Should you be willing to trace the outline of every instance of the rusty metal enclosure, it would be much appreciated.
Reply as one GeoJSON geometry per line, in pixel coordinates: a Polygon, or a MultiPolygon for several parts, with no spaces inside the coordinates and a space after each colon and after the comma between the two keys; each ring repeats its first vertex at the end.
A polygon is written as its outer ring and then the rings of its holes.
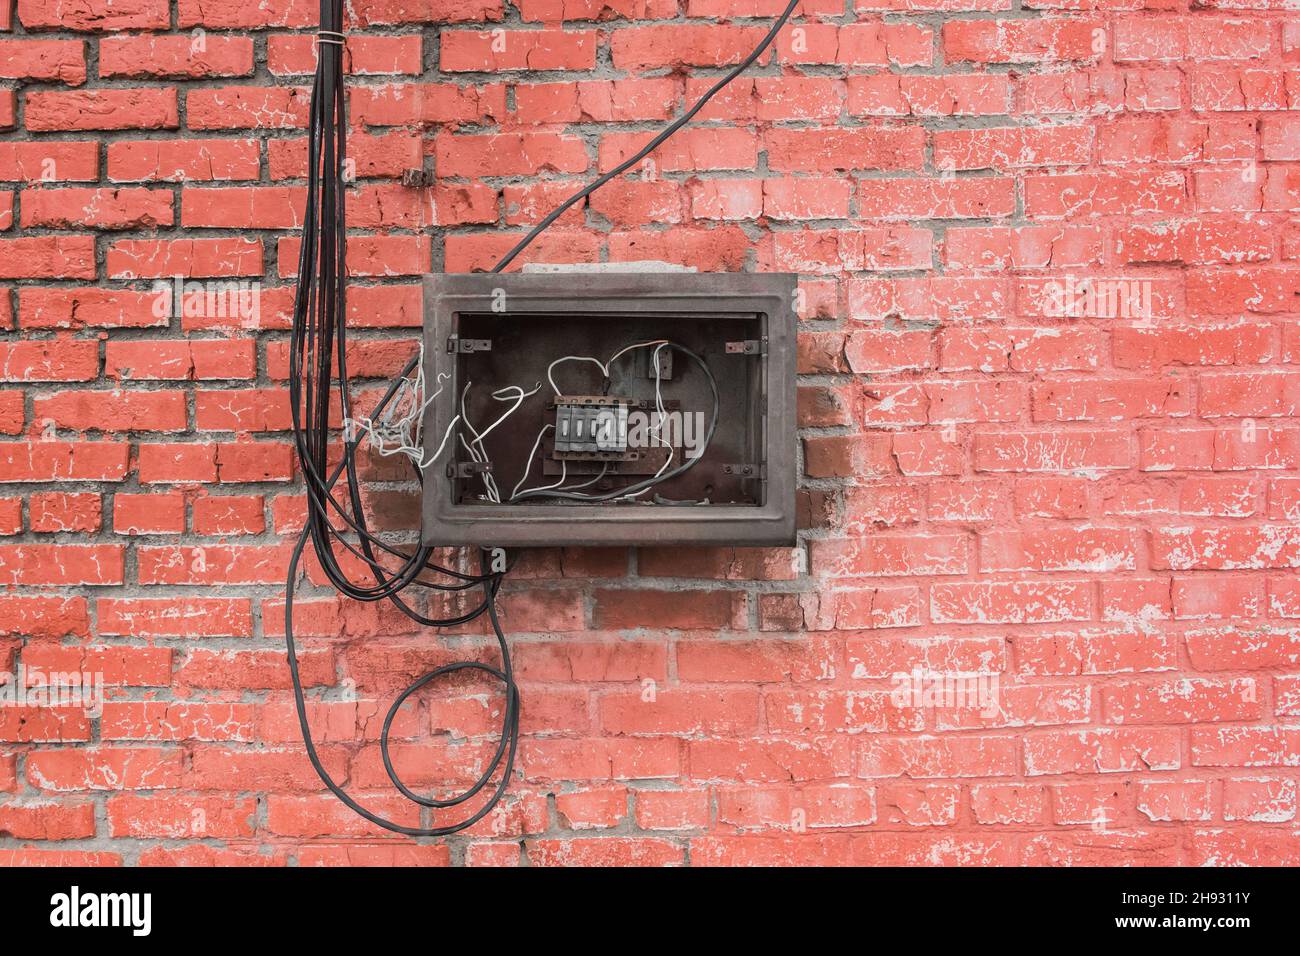
{"type": "MultiPolygon", "coordinates": [[[[423,441],[436,444],[460,411],[479,424],[494,421],[503,407],[492,391],[508,386],[543,388],[483,440],[492,473],[508,488],[529,466],[534,439],[557,412],[547,367],[562,355],[608,356],[630,343],[667,338],[699,354],[716,380],[719,403],[714,437],[691,468],[639,500],[590,503],[539,498],[501,503],[485,499],[483,468],[468,456],[461,440],[453,441],[424,472],[422,538],[429,544],[499,546],[650,543],[775,545],[795,542],[795,277],[775,274],[557,273],[427,275],[424,285],[425,377],[443,389],[424,412],[423,441]]],[[[713,401],[706,374],[679,355],[658,369],[665,408],[708,411],[713,401]]],[[[619,363],[617,392],[636,408],[654,406],[655,383],[645,350],[619,363]]],[[[653,471],[659,458],[619,462],[613,465],[569,460],[563,465],[571,477],[605,474],[591,489],[615,488],[653,471]]],[[[593,395],[603,376],[597,368],[572,362],[554,371],[568,395],[593,395]]],[[[550,454],[554,440],[542,444],[540,465],[532,458],[534,480],[553,481],[561,466],[550,454]]]]}

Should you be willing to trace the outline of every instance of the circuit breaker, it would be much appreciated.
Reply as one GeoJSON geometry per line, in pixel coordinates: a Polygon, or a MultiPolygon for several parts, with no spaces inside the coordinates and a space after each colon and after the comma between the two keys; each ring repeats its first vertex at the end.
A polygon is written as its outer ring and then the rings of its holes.
{"type": "Polygon", "coordinates": [[[604,396],[555,396],[554,405],[556,410],[552,449],[557,460],[627,461],[635,452],[628,448],[629,400],[604,396]]]}
{"type": "Polygon", "coordinates": [[[596,271],[431,275],[424,280],[424,372],[429,398],[422,425],[422,441],[431,454],[424,470],[422,539],[428,544],[498,546],[601,544],[791,544],[795,536],[795,279],[792,275],[596,271]]]}

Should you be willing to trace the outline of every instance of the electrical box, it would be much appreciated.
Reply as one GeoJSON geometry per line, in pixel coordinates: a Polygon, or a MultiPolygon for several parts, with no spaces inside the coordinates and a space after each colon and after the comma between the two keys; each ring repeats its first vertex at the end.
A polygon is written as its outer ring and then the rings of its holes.
{"type": "Polygon", "coordinates": [[[795,401],[796,281],[792,275],[593,271],[427,275],[424,286],[424,373],[426,397],[421,439],[425,450],[422,537],[427,544],[497,546],[644,544],[789,545],[795,541],[796,429],[795,401]]]}

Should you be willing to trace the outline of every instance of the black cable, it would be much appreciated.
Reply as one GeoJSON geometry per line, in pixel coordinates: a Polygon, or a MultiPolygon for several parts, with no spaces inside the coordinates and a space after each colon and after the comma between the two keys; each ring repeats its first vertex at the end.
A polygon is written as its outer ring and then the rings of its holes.
{"type": "Polygon", "coordinates": [[[443,827],[412,827],[390,821],[370,811],[350,797],[322,765],[311,734],[292,630],[292,611],[296,571],[310,533],[305,528],[292,552],[286,593],[285,616],[287,653],[299,722],[309,760],[322,781],[345,805],[372,823],[391,831],[414,837],[439,837],[464,830],[491,812],[503,794],[510,780],[518,745],[519,695],[513,676],[508,646],[497,616],[494,599],[501,575],[489,575],[484,579],[485,604],[502,656],[502,669],[474,661],[455,662],[428,672],[412,684],[394,701],[385,718],[380,737],[381,752],[386,772],[396,788],[412,801],[426,807],[443,808],[456,806],[470,799],[483,789],[500,766],[502,773],[495,789],[485,804],[465,820],[443,827]],[[397,712],[410,695],[438,677],[458,671],[471,669],[482,671],[500,680],[506,689],[506,703],[498,749],[482,775],[469,789],[451,798],[436,800],[417,795],[404,784],[392,763],[389,744],[391,725],[397,712]]]}
{"type": "MultiPolygon", "coordinates": [[[[344,437],[339,460],[331,466],[330,407],[336,396],[344,423],[352,422],[346,355],[346,224],[345,209],[346,99],[342,69],[344,48],[342,0],[321,0],[316,65],[308,128],[308,184],[290,343],[289,388],[294,442],[307,496],[307,520],[291,554],[286,585],[285,622],[287,655],[298,717],[309,760],[322,781],[342,802],[369,821],[391,831],[417,837],[445,836],[466,829],[491,811],[508,787],[518,746],[520,700],[506,640],[497,615],[495,600],[506,571],[489,571],[486,551],[480,555],[480,574],[468,574],[433,563],[434,547],[422,543],[409,552],[370,532],[365,518],[356,458],[360,438],[344,437]],[[418,805],[436,809],[459,806],[484,790],[499,769],[501,776],[482,807],[464,820],[444,826],[410,827],[385,819],[357,804],[330,776],[321,763],[311,734],[292,625],[295,580],[308,540],[328,581],[343,595],[359,601],[389,600],[415,622],[434,627],[456,626],[487,614],[501,653],[501,668],[475,661],[454,662],[425,673],[402,692],[389,709],[379,738],[385,770],[397,790],[418,805]],[[389,744],[392,721],[410,696],[437,678],[464,670],[478,670],[502,682],[506,699],[498,747],[484,772],[468,790],[445,800],[422,796],[407,788],[393,766],[389,744]],[[401,592],[412,585],[452,593],[482,585],[484,599],[472,610],[441,620],[419,613],[400,597],[401,592]],[[336,548],[364,563],[375,580],[372,585],[352,581],[339,562],[336,548]],[[424,577],[426,571],[452,579],[451,585],[424,577]],[[380,563],[379,553],[398,561],[392,569],[380,563]],[[344,501],[334,494],[342,480],[344,501]]],[[[694,117],[713,96],[753,64],[772,43],[800,0],[792,0],[751,54],[719,80],[699,100],[633,156],[576,193],[532,228],[491,270],[498,274],[569,208],[638,163],[694,117]]],[[[409,360],[371,413],[376,417],[394,400],[401,382],[418,367],[418,353],[409,360]]],[[[683,473],[699,456],[666,474],[604,496],[579,496],[596,501],[628,494],[683,473]]],[[[719,404],[717,384],[703,359],[683,347],[673,345],[700,364],[710,382],[715,407],[705,446],[716,428],[719,404]]],[[[416,479],[423,484],[422,470],[412,462],[416,479]]]]}
{"type": "Polygon", "coordinates": [[[607,182],[636,165],[694,117],[714,96],[753,64],[773,42],[780,30],[792,15],[800,0],[791,0],[765,36],[749,55],[715,83],[693,106],[666,127],[638,152],[567,199],[531,229],[490,271],[499,273],[507,266],[539,235],[573,205],[588,196],[607,182]]]}
{"type": "MultiPolygon", "coordinates": [[[[424,544],[406,552],[370,532],[364,515],[356,457],[359,438],[345,438],[341,460],[331,468],[330,408],[336,396],[344,422],[352,421],[346,354],[346,236],[344,179],[346,114],[342,73],[342,44],[340,0],[322,0],[317,72],[314,81],[308,137],[308,194],[290,345],[290,396],[294,440],[307,494],[307,521],[292,553],[286,587],[286,643],[297,711],[309,759],[326,786],[354,810],[381,827],[414,836],[439,836],[465,829],[491,810],[508,784],[517,747],[519,699],[503,634],[493,604],[503,573],[488,573],[485,556],[478,576],[442,567],[430,561],[435,549],[424,544]],[[429,671],[405,690],[390,709],[380,740],[385,766],[395,787],[422,806],[453,807],[477,795],[500,769],[501,776],[487,805],[468,818],[446,827],[411,828],[379,817],[350,799],[321,766],[310,730],[292,628],[293,599],[299,566],[309,540],[328,581],[342,594],[360,601],[388,600],[417,622],[440,628],[468,622],[487,612],[502,651],[501,669],[476,662],[458,662],[429,671]],[[390,762],[391,720],[409,696],[436,678],[466,669],[480,670],[502,681],[507,691],[499,749],[483,775],[468,791],[443,801],[417,795],[404,785],[390,762]],[[412,584],[452,592],[482,584],[483,601],[463,614],[442,619],[421,614],[400,598],[399,593],[412,584]],[[353,582],[339,563],[338,548],[365,564],[375,583],[353,582]],[[422,577],[427,570],[453,579],[451,584],[422,577]],[[380,553],[397,560],[396,567],[387,567],[377,558],[380,553]],[[342,498],[335,490],[342,481],[342,498]]],[[[401,382],[417,365],[414,357],[380,400],[373,413],[378,415],[396,397],[401,382]]]]}

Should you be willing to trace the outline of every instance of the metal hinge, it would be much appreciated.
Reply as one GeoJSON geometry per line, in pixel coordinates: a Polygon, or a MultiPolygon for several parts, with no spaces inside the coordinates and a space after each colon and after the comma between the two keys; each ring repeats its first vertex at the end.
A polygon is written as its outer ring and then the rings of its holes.
{"type": "Polygon", "coordinates": [[[766,480],[766,466],[758,464],[735,463],[722,465],[722,470],[724,475],[731,475],[743,478],[756,478],[760,480],[766,480]]]}
{"type": "Polygon", "coordinates": [[[452,353],[459,353],[464,354],[488,351],[492,350],[492,341],[488,339],[464,339],[454,335],[447,339],[447,352],[452,353]]]}
{"type": "Polygon", "coordinates": [[[726,343],[726,353],[748,355],[767,354],[768,339],[765,337],[760,340],[752,340],[730,341],[726,343]]]}
{"type": "Polygon", "coordinates": [[[453,464],[449,463],[447,467],[447,478],[469,478],[476,475],[492,471],[491,462],[460,462],[453,464]]]}

